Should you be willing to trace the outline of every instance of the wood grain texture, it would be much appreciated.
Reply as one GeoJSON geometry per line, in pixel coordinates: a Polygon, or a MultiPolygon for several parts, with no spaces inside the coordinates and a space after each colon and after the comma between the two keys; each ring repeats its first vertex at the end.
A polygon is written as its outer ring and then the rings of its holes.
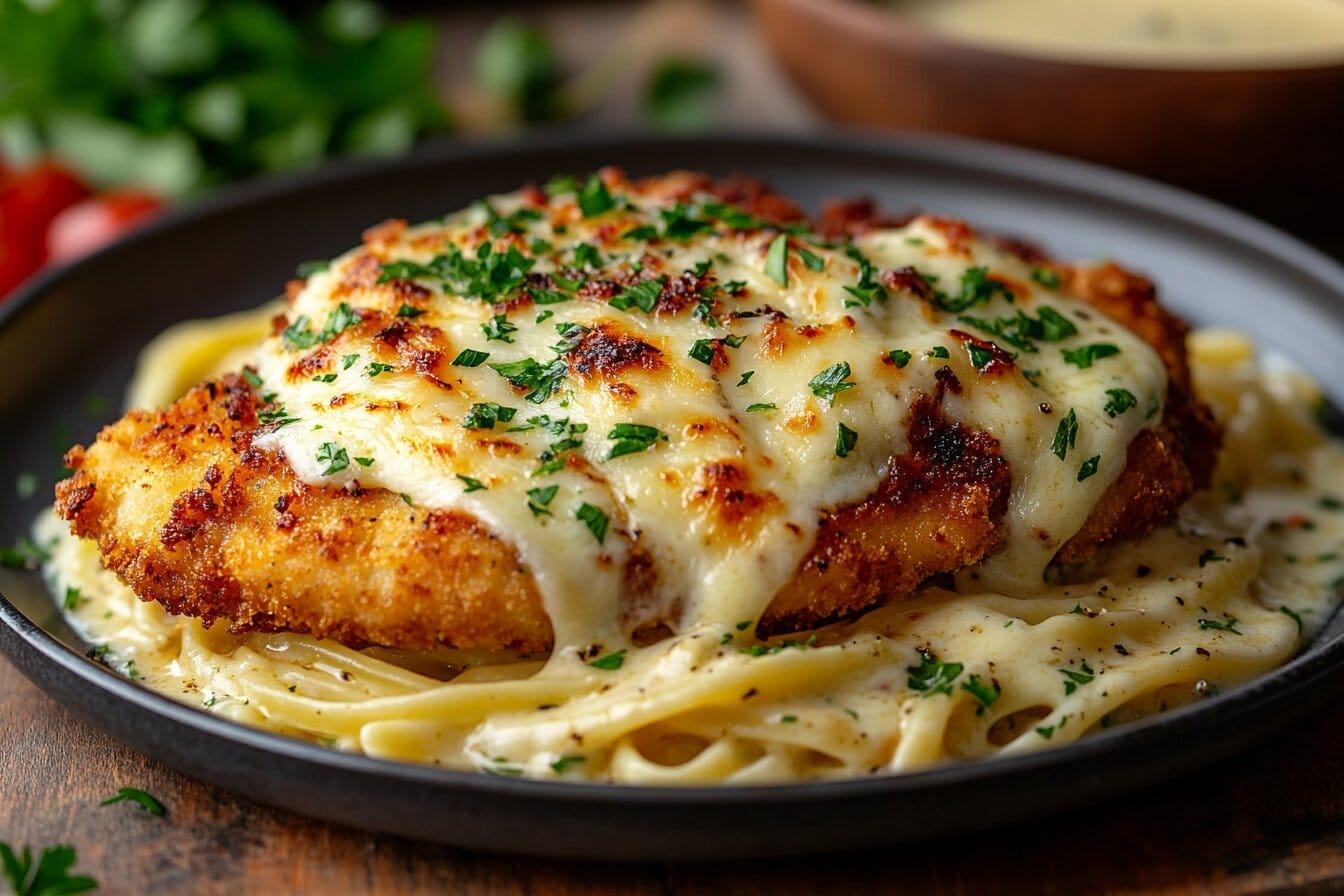
{"type": "Polygon", "coordinates": [[[216,787],[184,778],[80,723],[0,660],[0,838],[16,846],[70,843],[78,849],[77,870],[95,876],[106,893],[273,893],[636,894],[776,894],[787,892],[962,894],[1247,894],[1344,892],[1344,768],[1336,755],[1344,739],[1344,708],[1314,720],[1236,759],[1199,772],[1170,785],[1010,829],[864,853],[785,861],[691,865],[571,863],[467,852],[324,824],[253,804],[216,787]],[[168,806],[166,818],[154,818],[129,802],[100,808],[98,802],[126,785],[148,790],[168,806]]]}

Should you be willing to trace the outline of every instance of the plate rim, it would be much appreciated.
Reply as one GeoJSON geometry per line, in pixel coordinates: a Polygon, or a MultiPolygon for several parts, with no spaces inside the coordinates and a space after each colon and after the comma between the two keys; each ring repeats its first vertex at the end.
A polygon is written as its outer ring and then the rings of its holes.
{"type": "MultiPolygon", "coordinates": [[[[57,670],[171,724],[184,726],[211,739],[343,772],[478,793],[519,796],[540,802],[584,802],[701,807],[813,803],[874,796],[899,797],[902,793],[970,784],[986,779],[1026,776],[1052,767],[1084,764],[1129,750],[1139,750],[1254,716],[1269,703],[1305,711],[1329,698],[1331,674],[1344,666],[1344,633],[1314,642],[1281,667],[1205,702],[1175,709],[1064,745],[1018,755],[940,765],[925,770],[844,780],[683,787],[517,779],[345,753],[241,724],[154,692],[71,649],[0,594],[0,644],[23,673],[42,687],[40,664],[54,663],[57,670]]],[[[348,160],[295,175],[283,175],[245,184],[165,216],[123,240],[71,265],[45,271],[0,305],[0,329],[34,311],[48,292],[80,276],[103,257],[157,238],[161,233],[268,198],[315,189],[354,178],[420,165],[438,165],[505,152],[542,159],[561,151],[636,154],[641,146],[729,149],[780,149],[821,153],[844,165],[858,159],[942,166],[1059,189],[1152,214],[1251,249],[1318,281],[1344,305],[1344,266],[1275,227],[1206,198],[1133,175],[1044,153],[975,140],[920,134],[879,134],[847,130],[827,135],[745,131],[702,137],[671,138],[623,131],[604,131],[591,134],[546,133],[517,141],[439,141],[396,159],[348,160]]]]}

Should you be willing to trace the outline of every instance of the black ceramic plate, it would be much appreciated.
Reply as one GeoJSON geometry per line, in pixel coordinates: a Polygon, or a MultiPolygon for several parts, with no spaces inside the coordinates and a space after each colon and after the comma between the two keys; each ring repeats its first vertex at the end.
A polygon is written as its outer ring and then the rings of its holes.
{"type": "MultiPolygon", "coordinates": [[[[1344,270],[1290,238],[1224,208],[1138,179],[1045,156],[945,139],[749,138],[701,140],[549,138],[512,146],[440,146],[403,160],[336,167],[302,177],[238,190],[167,219],[104,253],[42,278],[0,310],[1,471],[54,473],[61,450],[111,419],[137,350],[159,330],[181,319],[252,307],[277,293],[299,260],[334,255],[357,241],[361,228],[390,216],[427,220],[486,193],[611,163],[643,175],[680,167],[759,176],[814,208],[827,196],[871,194],[893,209],[920,207],[965,217],[988,229],[1030,236],[1064,257],[1112,256],[1157,278],[1170,304],[1193,320],[1241,328],[1302,363],[1340,396],[1344,342],[1344,270]]],[[[87,720],[172,767],[270,804],[325,819],[470,847],[571,857],[698,858],[799,853],[868,846],[993,826],[1134,789],[1228,755],[1323,704],[1344,659],[1343,625],[1337,622],[1293,662],[1255,682],[1193,706],[1035,755],[947,767],[903,776],[789,786],[663,789],[537,782],[459,773],[345,755],[240,726],[163,698],[85,658],[83,644],[62,624],[36,575],[6,571],[0,579],[0,647],[33,681],[87,720]]],[[[0,498],[0,541],[25,532],[44,497],[17,501],[8,481],[0,498]]]]}

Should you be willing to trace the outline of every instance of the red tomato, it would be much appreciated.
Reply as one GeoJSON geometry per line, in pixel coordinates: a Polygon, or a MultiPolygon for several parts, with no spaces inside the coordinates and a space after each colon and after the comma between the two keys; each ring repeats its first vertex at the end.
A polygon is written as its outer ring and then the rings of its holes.
{"type": "Polygon", "coordinates": [[[88,190],[69,170],[55,163],[43,162],[22,172],[6,171],[0,179],[0,298],[41,267],[44,261],[47,229],[56,216],[88,195],[88,190]]]}
{"type": "Polygon", "coordinates": [[[114,240],[163,208],[163,204],[154,196],[139,191],[124,190],[111,192],[87,199],[61,212],[52,223],[47,233],[46,254],[51,262],[69,261],[89,253],[114,240]]]}

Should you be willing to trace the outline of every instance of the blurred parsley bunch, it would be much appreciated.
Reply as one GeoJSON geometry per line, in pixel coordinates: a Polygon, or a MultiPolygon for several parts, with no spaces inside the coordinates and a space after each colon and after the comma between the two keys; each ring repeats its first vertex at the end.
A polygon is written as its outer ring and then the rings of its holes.
{"type": "Polygon", "coordinates": [[[290,14],[253,0],[0,0],[0,155],[20,162],[45,152],[55,153],[97,184],[138,184],[167,197],[190,195],[220,183],[258,173],[310,165],[332,155],[389,154],[406,149],[421,135],[447,129],[449,115],[431,83],[435,33],[426,22],[388,22],[379,7],[364,0],[331,0],[321,5],[289,5],[290,14]]]}

